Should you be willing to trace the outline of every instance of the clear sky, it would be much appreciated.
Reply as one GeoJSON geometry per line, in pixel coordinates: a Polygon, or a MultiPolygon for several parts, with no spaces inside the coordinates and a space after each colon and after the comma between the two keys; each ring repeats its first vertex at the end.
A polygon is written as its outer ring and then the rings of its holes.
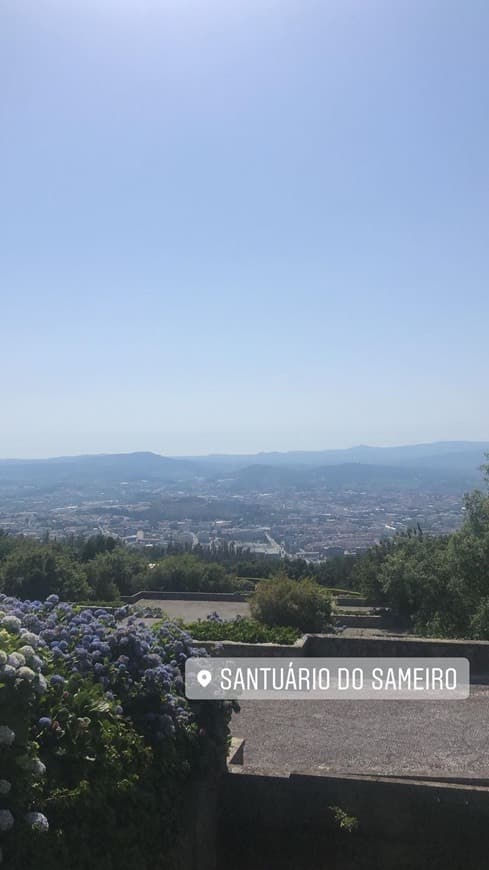
{"type": "Polygon", "coordinates": [[[489,2],[481,0],[88,0],[2,0],[0,7],[0,364],[1,378],[0,457],[148,450],[169,454],[304,449],[489,437],[489,2]]]}

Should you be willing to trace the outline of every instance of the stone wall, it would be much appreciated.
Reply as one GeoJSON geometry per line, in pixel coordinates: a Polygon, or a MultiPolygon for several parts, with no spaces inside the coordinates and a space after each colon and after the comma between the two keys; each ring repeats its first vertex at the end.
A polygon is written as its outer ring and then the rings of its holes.
{"type": "Polygon", "coordinates": [[[487,870],[487,852],[489,844],[489,789],[484,786],[361,776],[335,776],[310,773],[285,775],[235,768],[222,781],[219,807],[218,870],[314,870],[392,870],[487,870]],[[353,831],[340,827],[335,807],[357,821],[353,831]]]}
{"type": "Polygon", "coordinates": [[[433,780],[421,778],[325,775],[316,771],[288,774],[232,765],[228,773],[189,785],[185,806],[183,837],[177,847],[173,867],[179,870],[334,870],[487,870],[489,845],[489,788],[487,782],[462,779],[433,780]]]}
{"type": "Polygon", "coordinates": [[[334,626],[339,626],[352,627],[364,629],[382,629],[387,627],[392,622],[391,618],[387,618],[382,615],[368,614],[349,614],[337,613],[332,615],[331,621],[334,626]]]}
{"type": "Polygon", "coordinates": [[[302,655],[315,657],[464,657],[469,659],[472,676],[489,676],[489,641],[473,641],[419,638],[413,637],[343,637],[339,635],[306,635],[302,655]]]}
{"type": "Polygon", "coordinates": [[[173,592],[151,591],[140,591],[130,596],[120,596],[125,603],[134,604],[143,599],[156,601],[161,600],[203,601],[222,602],[230,601],[233,602],[237,601],[244,602],[248,600],[247,596],[242,593],[215,593],[207,592],[203,593],[195,592],[173,592]]]}
{"type": "Polygon", "coordinates": [[[220,642],[199,640],[195,642],[198,647],[205,649],[214,656],[222,658],[249,657],[285,657],[294,658],[304,656],[304,646],[305,638],[301,638],[292,645],[269,643],[252,644],[233,641],[224,641],[220,642]]]}
{"type": "Polygon", "coordinates": [[[267,644],[251,644],[227,641],[217,644],[213,642],[199,641],[199,646],[220,657],[291,657],[349,657],[354,658],[373,657],[467,657],[470,663],[471,679],[489,679],[489,641],[442,640],[411,637],[348,637],[340,635],[317,635],[306,635],[293,645],[267,644]]]}

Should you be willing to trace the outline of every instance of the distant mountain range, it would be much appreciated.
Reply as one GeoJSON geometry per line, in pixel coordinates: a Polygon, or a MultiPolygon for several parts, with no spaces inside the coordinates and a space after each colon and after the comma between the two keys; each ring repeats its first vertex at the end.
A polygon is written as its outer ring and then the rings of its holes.
{"type": "Polygon", "coordinates": [[[484,454],[489,451],[489,442],[453,441],[439,442],[393,447],[373,447],[362,445],[350,448],[313,451],[272,452],[243,455],[210,455],[202,457],[185,457],[185,459],[203,465],[208,465],[225,469],[237,469],[252,465],[283,466],[313,466],[344,465],[354,463],[370,465],[401,466],[417,466],[467,470],[477,470],[484,460],[484,454]]]}
{"type": "Polygon", "coordinates": [[[200,477],[227,480],[230,488],[240,490],[323,485],[342,488],[363,486],[381,488],[422,486],[431,483],[442,486],[470,487],[481,481],[480,467],[489,449],[489,442],[457,441],[384,448],[363,446],[337,450],[260,453],[255,455],[214,455],[194,457],[168,457],[149,452],[91,455],[32,460],[0,460],[0,483],[25,484],[44,486],[77,486],[124,482],[184,483],[200,477]]]}
{"type": "Polygon", "coordinates": [[[26,459],[0,460],[0,481],[35,483],[51,485],[64,483],[81,484],[101,482],[131,482],[144,480],[168,482],[195,477],[197,470],[193,462],[169,458],[148,451],[123,454],[103,454],[30,460],[26,459]]]}
{"type": "Polygon", "coordinates": [[[481,483],[480,471],[471,470],[401,465],[387,465],[359,463],[346,463],[335,465],[319,466],[251,465],[233,472],[229,472],[220,479],[223,485],[228,477],[228,488],[237,492],[253,491],[260,490],[261,492],[293,488],[311,490],[321,487],[332,491],[345,490],[370,490],[381,491],[429,488],[439,491],[464,491],[481,483]]]}

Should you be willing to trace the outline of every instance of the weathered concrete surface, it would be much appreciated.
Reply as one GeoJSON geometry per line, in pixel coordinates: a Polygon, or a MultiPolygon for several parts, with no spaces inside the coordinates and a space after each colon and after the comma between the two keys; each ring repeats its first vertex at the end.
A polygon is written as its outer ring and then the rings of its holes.
{"type": "Polygon", "coordinates": [[[224,619],[228,620],[238,615],[245,616],[249,616],[250,613],[249,604],[245,602],[233,601],[213,601],[209,600],[205,601],[185,600],[156,600],[142,599],[137,602],[138,607],[159,607],[168,614],[171,618],[180,618],[187,622],[191,622],[200,619],[206,619],[209,613],[216,612],[224,619]]]}
{"type": "Polygon", "coordinates": [[[489,686],[471,686],[471,697],[464,701],[431,702],[383,701],[248,701],[241,704],[241,712],[232,718],[233,735],[246,739],[245,766],[254,765],[281,772],[316,769],[325,773],[360,773],[386,775],[423,775],[436,776],[489,777],[489,686]]]}

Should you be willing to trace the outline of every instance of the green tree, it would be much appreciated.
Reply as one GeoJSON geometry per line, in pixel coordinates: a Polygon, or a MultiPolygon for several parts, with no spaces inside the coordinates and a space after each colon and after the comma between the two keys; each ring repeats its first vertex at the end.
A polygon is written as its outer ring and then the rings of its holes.
{"type": "Polygon", "coordinates": [[[216,563],[207,563],[190,554],[168,556],[163,559],[153,568],[148,570],[146,577],[148,587],[155,590],[183,592],[191,591],[216,592],[231,591],[235,588],[232,579],[227,573],[224,567],[216,563]]]}
{"type": "Polygon", "coordinates": [[[19,539],[14,537],[6,532],[0,528],[0,563],[15,549],[18,544],[19,539]]]}
{"type": "Polygon", "coordinates": [[[354,588],[362,593],[366,598],[374,603],[380,603],[384,602],[386,597],[380,575],[380,570],[389,555],[395,547],[391,541],[384,541],[376,546],[371,548],[354,561],[351,570],[351,581],[354,588]]]}
{"type": "Polygon", "coordinates": [[[88,561],[85,568],[88,580],[93,592],[94,598],[103,601],[117,600],[121,595],[129,595],[143,588],[146,569],[145,563],[135,554],[124,548],[120,547],[111,551],[100,552],[88,561]]]}
{"type": "Polygon", "coordinates": [[[84,600],[90,596],[90,588],[83,568],[55,547],[22,541],[21,545],[17,546],[3,562],[0,569],[0,587],[7,594],[26,599],[44,599],[51,594],[56,594],[65,600],[84,600]]]}
{"type": "Polygon", "coordinates": [[[85,562],[89,561],[99,554],[110,552],[114,551],[117,546],[117,542],[114,537],[98,534],[87,539],[83,539],[77,543],[77,547],[81,561],[85,562]]]}

